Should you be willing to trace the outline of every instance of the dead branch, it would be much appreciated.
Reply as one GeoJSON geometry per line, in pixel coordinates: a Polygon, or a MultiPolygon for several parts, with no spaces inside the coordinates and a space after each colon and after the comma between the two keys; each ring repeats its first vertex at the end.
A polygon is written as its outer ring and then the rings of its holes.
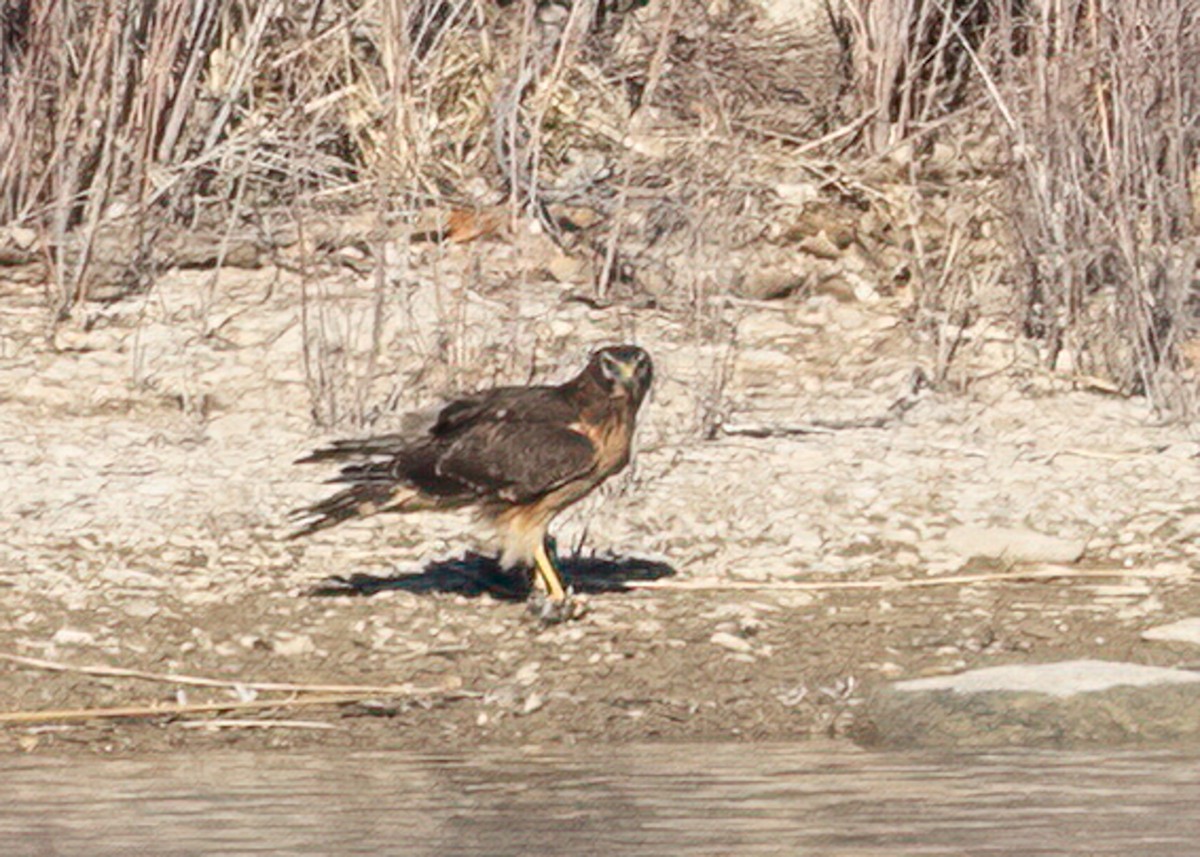
{"type": "Polygon", "coordinates": [[[1064,579],[1105,579],[1125,577],[1148,578],[1178,576],[1150,570],[1135,570],[1122,568],[1100,569],[1072,569],[1056,566],[1051,566],[1001,573],[956,575],[941,577],[907,579],[883,578],[867,580],[817,581],[738,581],[699,579],[682,581],[658,580],[625,583],[627,587],[633,589],[699,591],[814,591],[885,590],[990,584],[1041,582],[1064,579]]]}
{"type": "Polygon", "coordinates": [[[422,695],[431,692],[442,693],[452,688],[416,688],[410,684],[380,686],[331,684],[304,684],[285,682],[266,682],[227,680],[188,675],[150,672],[126,668],[101,665],[79,666],[60,662],[0,652],[0,659],[26,667],[51,671],[110,677],[129,678],[183,685],[232,689],[244,689],[265,692],[345,694],[361,694],[399,696],[422,695]]]}
{"type": "MultiPolygon", "coordinates": [[[[360,702],[370,698],[369,694],[337,695],[301,697],[286,699],[177,704],[169,703],[134,705],[104,708],[56,709],[41,711],[0,712],[0,724],[10,724],[136,718],[175,718],[196,714],[231,711],[243,711],[323,706],[340,706],[360,702]]],[[[443,692],[434,689],[427,689],[432,696],[443,692]]]]}
{"type": "Polygon", "coordinates": [[[180,728],[187,729],[204,729],[208,730],[246,728],[269,729],[287,728],[294,729],[325,730],[336,730],[342,728],[336,724],[321,721],[287,720],[282,719],[276,720],[226,718],[184,722],[179,724],[180,728]]]}

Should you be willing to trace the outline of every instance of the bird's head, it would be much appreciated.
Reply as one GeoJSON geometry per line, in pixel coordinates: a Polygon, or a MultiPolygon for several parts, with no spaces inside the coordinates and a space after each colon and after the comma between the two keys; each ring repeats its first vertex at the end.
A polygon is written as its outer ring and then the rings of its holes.
{"type": "Polygon", "coordinates": [[[632,345],[617,345],[603,348],[593,353],[589,365],[589,371],[600,385],[613,397],[630,397],[635,408],[639,407],[650,388],[653,377],[653,367],[649,354],[640,347],[632,345]]]}

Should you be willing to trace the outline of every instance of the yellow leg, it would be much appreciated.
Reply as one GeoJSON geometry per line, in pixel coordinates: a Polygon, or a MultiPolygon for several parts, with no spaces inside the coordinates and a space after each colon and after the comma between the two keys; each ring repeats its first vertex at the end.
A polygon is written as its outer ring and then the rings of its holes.
{"type": "Polygon", "coordinates": [[[549,600],[555,602],[563,602],[566,598],[566,592],[560,575],[546,548],[546,544],[544,540],[538,546],[534,554],[535,568],[538,576],[546,590],[549,600]]]}

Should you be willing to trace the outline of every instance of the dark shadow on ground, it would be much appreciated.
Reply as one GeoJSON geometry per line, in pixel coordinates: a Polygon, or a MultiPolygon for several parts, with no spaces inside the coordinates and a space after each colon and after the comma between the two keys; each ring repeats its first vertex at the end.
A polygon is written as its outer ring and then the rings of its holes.
{"type": "MultiPolygon", "coordinates": [[[[328,578],[310,592],[315,596],[369,596],[384,590],[399,590],[417,593],[454,593],[474,597],[487,594],[500,600],[521,601],[528,597],[531,587],[530,573],[520,570],[504,571],[494,557],[469,552],[459,558],[433,561],[421,572],[382,576],[358,574],[328,578]]],[[[675,569],[666,563],[638,558],[605,559],[593,557],[560,558],[560,569],[565,583],[577,593],[591,594],[627,591],[626,582],[656,580],[676,575],[675,569]]]]}

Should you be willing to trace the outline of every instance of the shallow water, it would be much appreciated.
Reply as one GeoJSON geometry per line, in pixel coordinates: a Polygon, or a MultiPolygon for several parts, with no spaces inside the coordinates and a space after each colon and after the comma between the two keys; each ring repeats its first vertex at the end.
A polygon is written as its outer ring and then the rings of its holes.
{"type": "Polygon", "coordinates": [[[208,752],[129,760],[10,757],[0,762],[0,849],[2,855],[218,854],[641,855],[1040,855],[1200,855],[1200,754],[1149,752],[1019,752],[947,755],[876,753],[801,744],[671,744],[576,748],[489,750],[452,756],[392,752],[208,752]]]}

